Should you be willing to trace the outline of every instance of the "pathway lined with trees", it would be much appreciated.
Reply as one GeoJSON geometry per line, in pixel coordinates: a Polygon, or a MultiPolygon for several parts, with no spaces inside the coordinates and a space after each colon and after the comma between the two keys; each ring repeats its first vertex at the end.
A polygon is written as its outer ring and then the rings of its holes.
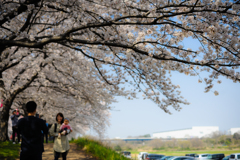
{"type": "Polygon", "coordinates": [[[96,0],[56,0],[52,1],[46,0],[6,0],[0,2],[0,101],[2,106],[0,120],[0,141],[8,141],[8,125],[9,115],[14,108],[24,108],[24,104],[30,99],[36,101],[41,111],[40,115],[45,115],[48,122],[53,121],[56,114],[60,109],[70,119],[74,132],[83,133],[91,127],[101,136],[107,127],[111,102],[115,102],[114,96],[123,96],[129,99],[136,98],[139,92],[144,98],[152,100],[159,108],[170,114],[169,106],[180,112],[182,104],[186,105],[190,104],[181,94],[180,85],[171,83],[172,75],[177,72],[184,76],[195,76],[199,77],[198,83],[205,83],[205,92],[213,92],[216,96],[219,92],[213,89],[214,85],[222,81],[217,79],[222,76],[234,82],[240,82],[240,35],[239,30],[240,4],[239,0],[232,1],[218,0],[133,0],[106,0],[102,1],[96,0]],[[190,43],[183,43],[187,38],[198,43],[200,47],[195,47],[190,43]],[[205,77],[201,77],[201,72],[207,73],[205,77]]]}
{"type": "MultiPolygon", "coordinates": [[[[78,148],[76,144],[72,143],[70,143],[70,150],[67,156],[67,159],[70,160],[96,160],[96,159],[91,157],[91,156],[87,154],[83,151],[79,149],[78,148]]],[[[49,160],[54,159],[53,150],[53,143],[50,143],[46,144],[45,142],[44,146],[45,152],[43,152],[42,158],[43,156],[42,160],[49,160]]],[[[19,160],[18,158],[17,160],[19,160]]]]}

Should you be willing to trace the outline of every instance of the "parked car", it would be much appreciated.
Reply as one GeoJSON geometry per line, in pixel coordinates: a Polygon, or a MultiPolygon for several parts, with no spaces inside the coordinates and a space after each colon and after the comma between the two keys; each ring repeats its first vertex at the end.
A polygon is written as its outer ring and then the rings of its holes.
{"type": "Polygon", "coordinates": [[[185,154],[185,156],[195,157],[197,154],[193,153],[189,154],[185,154]]]}
{"type": "Polygon", "coordinates": [[[174,156],[165,156],[159,159],[156,160],[167,160],[171,158],[172,157],[174,156]]]}
{"type": "Polygon", "coordinates": [[[223,160],[229,160],[230,159],[230,155],[227,156],[222,159],[223,160]]]}
{"type": "Polygon", "coordinates": [[[225,156],[225,155],[221,153],[222,154],[212,154],[208,155],[207,159],[210,160],[210,159],[213,160],[222,160],[225,156]]]}
{"type": "Polygon", "coordinates": [[[186,156],[174,156],[176,157],[172,157],[167,160],[194,160],[194,157],[186,156]]]}
{"type": "Polygon", "coordinates": [[[140,152],[138,155],[138,160],[144,160],[144,159],[148,153],[146,152],[140,152]]]}
{"type": "Polygon", "coordinates": [[[240,160],[240,153],[233,153],[235,154],[231,154],[229,160],[240,160]]]}
{"type": "Polygon", "coordinates": [[[163,157],[166,155],[154,154],[147,154],[146,158],[144,159],[149,160],[155,160],[163,157]]]}
{"type": "Polygon", "coordinates": [[[211,155],[209,154],[199,154],[195,155],[195,160],[202,160],[207,159],[208,155],[211,155]]]}
{"type": "Polygon", "coordinates": [[[131,158],[131,152],[127,151],[122,151],[121,153],[124,157],[132,159],[131,158]]]}

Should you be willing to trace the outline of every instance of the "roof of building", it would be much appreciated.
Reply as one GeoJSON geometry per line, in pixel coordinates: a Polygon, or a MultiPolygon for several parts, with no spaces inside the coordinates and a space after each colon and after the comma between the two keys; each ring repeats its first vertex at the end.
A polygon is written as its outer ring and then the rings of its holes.
{"type": "Polygon", "coordinates": [[[194,126],[192,127],[190,128],[181,129],[173,130],[165,131],[155,132],[153,133],[158,133],[171,132],[184,130],[188,130],[193,129],[193,127],[196,128],[197,127],[219,127],[217,126],[194,126]]]}
{"type": "Polygon", "coordinates": [[[187,128],[183,129],[171,130],[166,131],[154,132],[155,133],[159,133],[170,132],[184,130],[188,130],[193,128],[187,128]]]}

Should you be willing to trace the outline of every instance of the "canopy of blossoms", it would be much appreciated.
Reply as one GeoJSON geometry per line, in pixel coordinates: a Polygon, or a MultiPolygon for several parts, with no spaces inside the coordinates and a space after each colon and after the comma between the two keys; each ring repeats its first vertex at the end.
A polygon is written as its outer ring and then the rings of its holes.
{"type": "MultiPolygon", "coordinates": [[[[179,104],[189,104],[181,95],[180,86],[171,83],[171,74],[178,72],[196,77],[202,71],[210,73],[208,77],[203,77],[198,81],[206,83],[205,92],[210,91],[215,83],[222,83],[216,79],[220,76],[224,76],[238,83],[240,79],[239,67],[240,35],[239,31],[240,1],[216,0],[0,0],[0,49],[1,57],[0,62],[1,94],[3,105],[8,106],[3,112],[7,113],[14,102],[15,97],[33,84],[36,88],[39,84],[38,79],[47,85],[49,76],[48,68],[52,75],[57,75],[58,69],[63,70],[65,63],[71,63],[74,72],[69,72],[71,77],[80,72],[90,74],[85,71],[91,68],[90,79],[87,75],[83,81],[83,85],[93,85],[97,82],[100,91],[98,95],[101,95],[103,90],[109,94],[126,96],[130,99],[135,98],[137,93],[141,92],[145,98],[150,99],[166,112],[170,113],[168,107],[170,106],[177,110],[181,109],[179,104]],[[191,45],[182,43],[185,38],[191,38],[199,42],[199,49],[193,49],[191,45]],[[5,78],[13,73],[15,78],[5,78]],[[126,84],[132,85],[131,89],[126,89],[126,84]],[[58,59],[65,57],[66,61],[58,59]],[[81,57],[84,62],[79,61],[79,57],[81,57]],[[54,68],[57,63],[58,68],[54,68]]],[[[76,96],[81,97],[83,92],[90,96],[95,90],[95,86],[91,86],[86,90],[77,92],[76,96]]],[[[100,103],[103,99],[98,99],[94,97],[96,103],[100,103]]],[[[112,102],[105,99],[105,103],[112,102]]],[[[215,91],[215,96],[219,93],[215,91]]],[[[64,79],[61,83],[65,84],[64,79]]]]}

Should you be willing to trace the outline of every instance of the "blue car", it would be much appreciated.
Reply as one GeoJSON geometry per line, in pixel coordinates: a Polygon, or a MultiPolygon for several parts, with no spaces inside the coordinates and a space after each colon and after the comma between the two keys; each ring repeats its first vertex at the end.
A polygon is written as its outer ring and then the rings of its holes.
{"type": "Polygon", "coordinates": [[[223,160],[229,160],[230,156],[230,155],[227,156],[222,159],[223,160]]]}

